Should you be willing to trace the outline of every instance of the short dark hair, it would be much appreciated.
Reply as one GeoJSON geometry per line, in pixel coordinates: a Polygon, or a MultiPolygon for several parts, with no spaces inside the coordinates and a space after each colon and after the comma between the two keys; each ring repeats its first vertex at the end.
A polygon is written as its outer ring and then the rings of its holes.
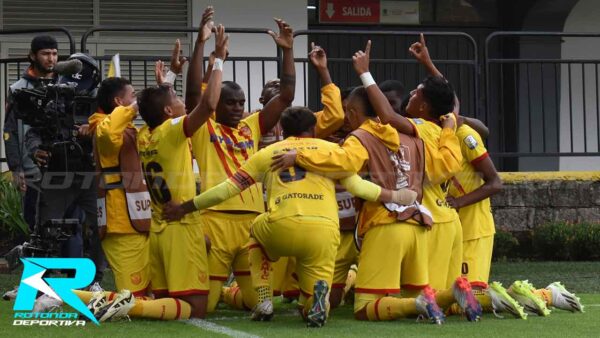
{"type": "Polygon", "coordinates": [[[455,96],[453,88],[447,80],[441,77],[428,76],[422,83],[423,87],[422,92],[425,99],[430,105],[432,117],[437,118],[453,111],[454,107],[455,96]]]}
{"type": "Polygon", "coordinates": [[[172,87],[169,85],[159,85],[146,88],[139,93],[137,97],[139,112],[143,119],[150,128],[154,128],[160,125],[163,121],[164,109],[169,103],[171,99],[171,93],[172,87]]]}
{"type": "Polygon", "coordinates": [[[350,96],[358,98],[363,104],[364,110],[365,108],[364,114],[369,117],[377,117],[377,115],[369,99],[367,92],[365,88],[361,86],[357,86],[351,93],[350,96]]]}
{"type": "Polygon", "coordinates": [[[403,96],[405,92],[405,88],[401,81],[395,80],[385,80],[379,84],[379,87],[382,92],[389,92],[393,91],[397,93],[401,97],[403,96]]]}
{"type": "Polygon", "coordinates": [[[115,107],[114,103],[114,99],[126,86],[132,84],[128,79],[119,77],[110,77],[103,80],[100,85],[98,89],[97,96],[98,105],[101,110],[106,114],[110,114],[115,107]]]}
{"type": "Polygon", "coordinates": [[[53,36],[47,35],[38,35],[33,38],[31,42],[30,48],[32,53],[36,54],[39,50],[46,49],[58,49],[58,45],[57,41],[53,36]]]}
{"type": "Polygon", "coordinates": [[[222,81],[222,88],[225,88],[233,90],[242,90],[241,86],[237,83],[232,81],[222,81]]]}
{"type": "Polygon", "coordinates": [[[356,87],[348,87],[341,90],[341,96],[342,100],[345,100],[351,93],[355,88],[356,87]]]}
{"type": "Polygon", "coordinates": [[[280,124],[283,131],[284,137],[294,136],[298,136],[305,132],[309,131],[313,127],[316,125],[316,118],[313,112],[309,108],[301,106],[293,106],[285,109],[282,113],[280,120],[280,124]]]}

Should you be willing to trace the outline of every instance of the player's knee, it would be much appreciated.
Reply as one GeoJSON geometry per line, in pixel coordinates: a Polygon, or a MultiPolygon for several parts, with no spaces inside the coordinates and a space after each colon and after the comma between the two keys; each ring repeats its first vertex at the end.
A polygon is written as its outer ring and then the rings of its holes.
{"type": "Polygon", "coordinates": [[[332,288],[331,293],[330,291],[330,296],[329,300],[331,308],[335,308],[339,306],[341,302],[343,295],[343,289],[339,288],[332,288]]]}
{"type": "Polygon", "coordinates": [[[361,309],[357,311],[354,312],[354,318],[357,320],[363,321],[367,321],[369,320],[367,314],[366,306],[361,309]]]}

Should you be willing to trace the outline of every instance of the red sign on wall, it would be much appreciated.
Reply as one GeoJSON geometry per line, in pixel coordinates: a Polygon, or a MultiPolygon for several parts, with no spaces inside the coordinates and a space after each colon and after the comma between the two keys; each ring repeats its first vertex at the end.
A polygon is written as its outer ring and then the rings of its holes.
{"type": "Polygon", "coordinates": [[[321,23],[379,23],[380,19],[380,0],[320,0],[319,7],[319,17],[321,23]]]}

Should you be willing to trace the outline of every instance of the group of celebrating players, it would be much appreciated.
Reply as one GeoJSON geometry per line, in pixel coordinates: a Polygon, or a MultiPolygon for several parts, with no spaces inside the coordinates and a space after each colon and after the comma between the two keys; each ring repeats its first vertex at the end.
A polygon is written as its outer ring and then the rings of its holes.
{"type": "Polygon", "coordinates": [[[237,309],[251,310],[252,320],[269,320],[274,316],[273,293],[297,302],[301,314],[311,328],[324,326],[329,314],[353,288],[355,319],[376,321],[419,316],[441,325],[448,314],[463,315],[470,321],[478,321],[484,311],[505,312],[525,320],[527,311],[546,316],[549,306],[571,311],[584,311],[579,299],[557,282],[541,290],[524,281],[517,281],[505,290],[499,282],[488,283],[495,229],[489,197],[500,190],[502,184],[483,144],[489,130],[478,120],[459,115],[459,102],[450,84],[431,62],[423,35],[409,50],[431,75],[406,96],[401,82],[390,80],[377,85],[369,71],[370,42],[352,56],[353,66],[363,85],[341,91],[331,80],[324,49],[313,44],[308,58],[320,76],[323,111],[313,113],[309,108],[294,106],[295,80],[292,27],[276,18],[279,32],[268,32],[282,51],[281,78],[267,82],[260,96],[262,110],[244,113],[245,95],[238,83],[223,80],[223,66],[228,54],[228,36],[223,25],[213,25],[214,8],[208,7],[204,12],[187,73],[185,100],[178,97],[172,85],[186,60],[180,57],[177,41],[167,75],[161,61],[156,64],[157,86],[146,88],[137,94],[128,80],[114,77],[105,79],[98,90],[99,110],[89,118],[99,179],[98,225],[107,231],[101,243],[120,292],[75,291],[100,322],[128,316],[168,320],[206,317],[221,301],[237,309]],[[214,33],[215,45],[206,71],[203,66],[205,44],[214,33]],[[132,123],[139,112],[146,124],[139,130],[132,123]],[[199,168],[199,183],[194,173],[193,159],[199,168]]]}

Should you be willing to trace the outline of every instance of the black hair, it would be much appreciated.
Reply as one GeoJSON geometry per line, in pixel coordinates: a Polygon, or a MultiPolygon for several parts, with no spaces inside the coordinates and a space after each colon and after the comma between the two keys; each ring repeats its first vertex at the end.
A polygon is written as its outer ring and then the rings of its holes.
{"type": "Polygon", "coordinates": [[[30,48],[32,53],[36,54],[39,50],[46,49],[58,49],[58,45],[57,40],[53,37],[49,35],[38,35],[33,38],[31,42],[30,48]]]}
{"type": "Polygon", "coordinates": [[[380,90],[385,93],[393,91],[397,93],[400,97],[404,96],[405,92],[405,88],[401,81],[395,80],[386,80],[382,82],[379,85],[380,90]]]}
{"type": "Polygon", "coordinates": [[[341,90],[341,96],[342,100],[345,100],[355,88],[356,87],[348,87],[346,88],[341,90]]]}
{"type": "Polygon", "coordinates": [[[400,115],[403,115],[403,117],[406,113],[406,107],[407,107],[411,96],[410,95],[409,93],[402,98],[402,101],[400,107],[400,115]]]}
{"type": "Polygon", "coordinates": [[[169,103],[171,99],[171,95],[172,87],[169,85],[160,85],[146,88],[139,93],[137,97],[139,112],[143,119],[150,128],[154,128],[160,125],[164,120],[164,109],[169,103]]]}
{"type": "Polygon", "coordinates": [[[232,90],[242,90],[241,86],[237,83],[232,81],[222,81],[222,88],[226,88],[232,90]]]}
{"type": "Polygon", "coordinates": [[[429,76],[422,83],[423,87],[422,92],[425,99],[431,107],[431,111],[432,117],[437,118],[453,111],[455,100],[455,94],[453,89],[449,82],[445,78],[429,76]]]}
{"type": "Polygon", "coordinates": [[[100,85],[98,89],[97,95],[97,99],[99,108],[103,110],[104,113],[109,114],[115,109],[114,98],[119,95],[121,91],[123,91],[126,86],[131,84],[130,81],[125,78],[117,77],[110,77],[103,80],[100,85]]]}
{"type": "Polygon", "coordinates": [[[280,124],[283,131],[284,137],[299,136],[303,133],[308,131],[316,125],[316,118],[313,113],[309,108],[301,106],[293,106],[285,109],[282,113],[280,120],[280,124]]]}
{"type": "Polygon", "coordinates": [[[367,92],[365,88],[361,86],[357,86],[351,93],[350,96],[353,97],[358,98],[362,103],[365,110],[364,113],[367,117],[377,117],[377,115],[369,99],[367,92]]]}

